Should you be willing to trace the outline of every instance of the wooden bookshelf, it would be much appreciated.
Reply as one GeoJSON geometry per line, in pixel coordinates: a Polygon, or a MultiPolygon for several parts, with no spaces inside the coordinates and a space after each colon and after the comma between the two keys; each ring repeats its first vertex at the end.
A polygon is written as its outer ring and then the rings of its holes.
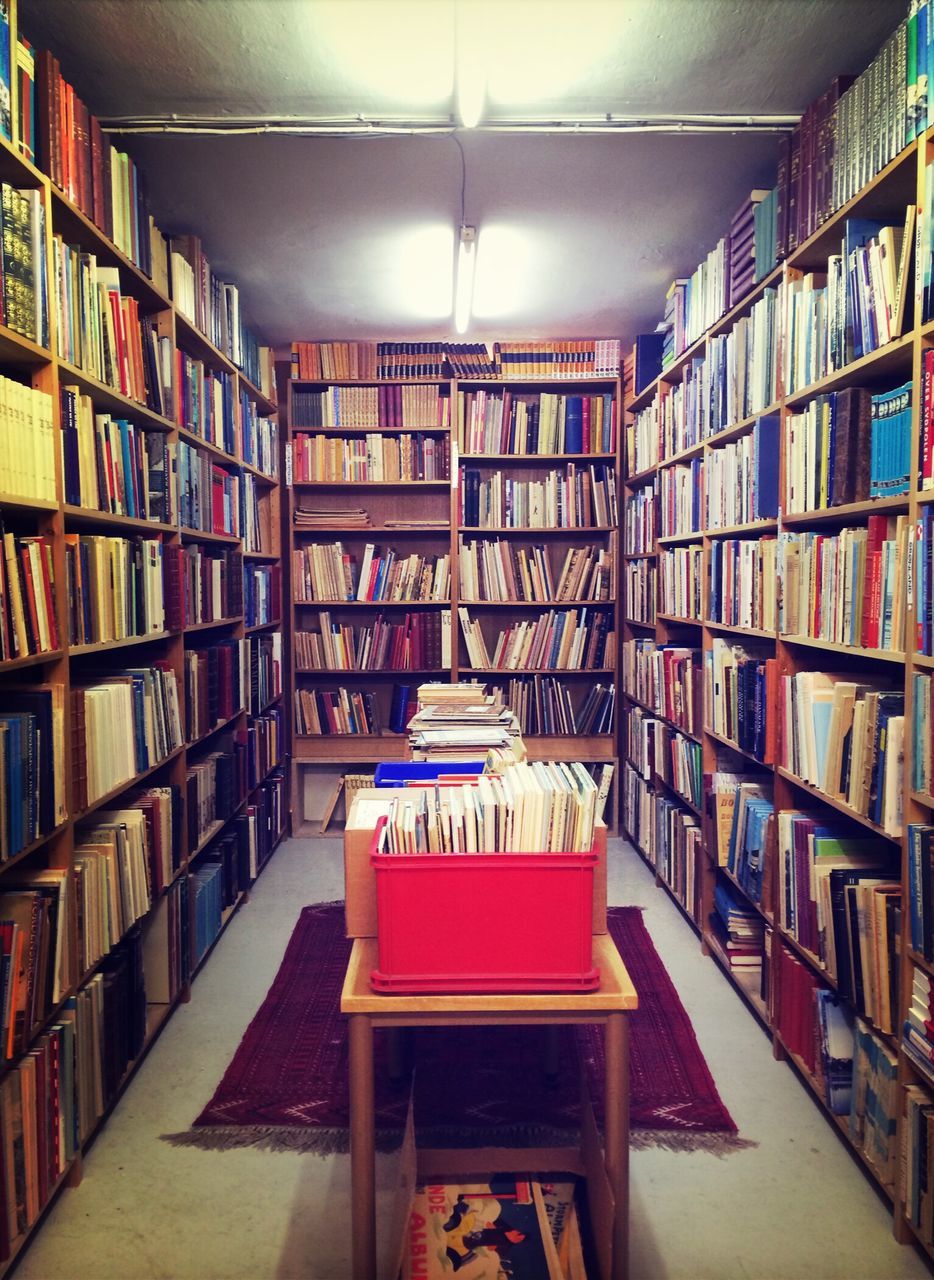
{"type": "MultiPolygon", "coordinates": [[[[566,684],[575,710],[583,703],[588,678],[618,685],[616,663],[593,670],[471,668],[457,612],[462,605],[482,629],[489,654],[501,628],[523,619],[532,619],[552,609],[586,609],[588,618],[609,612],[618,643],[621,621],[616,591],[610,600],[467,600],[461,594],[458,557],[461,544],[499,540],[530,545],[546,543],[556,575],[566,549],[591,544],[610,550],[618,563],[619,549],[616,521],[609,527],[476,527],[463,524],[459,498],[459,468],[475,468],[484,476],[497,472],[523,481],[572,464],[579,468],[593,464],[611,468],[617,482],[617,502],[622,502],[619,459],[621,392],[619,379],[410,379],[314,381],[296,378],[287,381],[288,433],[352,437],[368,430],[388,435],[429,431],[437,438],[448,433],[453,475],[448,480],[351,483],[302,480],[290,485],[287,530],[290,572],[294,553],[312,545],[341,542],[359,562],[367,542],[409,554],[449,555],[452,570],[449,601],[306,601],[290,591],[291,689],[369,691],[377,701],[381,732],[365,734],[329,734],[321,739],[297,732],[293,705],[292,754],[293,831],[316,832],[317,824],[303,811],[302,796],[326,765],[336,770],[405,757],[407,737],[387,731],[393,684],[419,684],[422,678],[478,679],[502,687],[511,679],[549,677],[566,684]],[[533,397],[540,392],[574,395],[612,395],[617,415],[616,447],[610,452],[501,453],[460,451],[457,430],[458,395],[478,391],[533,397]],[[407,614],[430,615],[443,609],[451,611],[451,665],[429,671],[303,671],[294,656],[295,631],[317,627],[317,614],[324,609],[342,621],[367,625],[381,610],[394,620],[407,614]],[[451,402],[448,417],[453,427],[384,427],[303,426],[295,425],[295,393],[351,386],[432,386],[451,402]],[[364,528],[323,527],[295,529],[294,513],[299,506],[324,508],[363,507],[372,523],[364,528]],[[407,529],[387,526],[386,520],[400,517],[399,489],[422,491],[418,516],[445,520],[443,527],[407,529]]],[[[525,734],[530,758],[618,764],[615,726],[611,733],[593,735],[525,734]]],[[[607,819],[615,823],[616,780],[607,819]]]]}
{"type": "MultiPolygon", "coordinates": [[[[819,669],[905,691],[905,778],[902,800],[905,824],[934,822],[934,796],[911,789],[912,673],[934,673],[934,658],[914,653],[915,604],[905,606],[905,643],[889,649],[860,647],[801,634],[781,634],[778,618],[759,627],[741,627],[710,620],[710,568],[713,543],[726,538],[751,543],[794,530],[834,536],[843,528],[866,527],[870,516],[907,516],[910,529],[934,494],[919,489],[920,395],[923,351],[934,344],[934,320],[922,325],[909,297],[904,333],[882,347],[787,394],[782,384],[783,366],[778,366],[777,394],[767,406],[666,457],[659,426],[660,461],[626,476],[625,491],[633,500],[650,484],[659,496],[665,469],[698,457],[706,470],[713,452],[750,435],[761,416],[779,415],[779,517],[659,537],[656,524],[654,547],[673,550],[691,543],[701,547],[702,583],[701,619],[662,611],[661,560],[654,628],[623,619],[623,639],[678,645],[699,651],[702,665],[716,638],[777,660],[780,677],[819,669]],[[910,493],[785,514],[782,508],[787,467],[785,421],[821,395],[853,386],[880,392],[913,380],[910,493]]],[[[838,987],[824,965],[780,924],[776,841],[768,845],[765,856],[772,861],[767,896],[757,901],[729,869],[718,865],[715,821],[709,792],[697,808],[660,776],[644,777],[627,725],[651,718],[671,727],[663,712],[623,688],[620,754],[623,759],[624,828],[662,886],[701,937],[703,953],[710,955],[772,1040],[775,1057],[787,1059],[799,1073],[837,1133],[882,1188],[879,1173],[858,1147],[851,1145],[846,1118],[831,1114],[823,1086],[782,1041],[775,998],[780,948],[785,947],[831,991],[838,987]],[[645,847],[649,838],[635,829],[635,819],[663,797],[697,822],[702,835],[692,874],[701,887],[696,911],[660,874],[662,851],[645,847]],[[764,999],[760,971],[733,967],[710,923],[717,883],[730,887],[765,922],[767,972],[773,985],[764,999]]],[[[693,359],[711,356],[713,340],[728,334],[769,288],[787,288],[806,271],[826,271],[828,254],[838,253],[847,217],[874,217],[896,227],[904,223],[905,205],[926,206],[932,194],[925,191],[926,166],[934,161],[934,128],[903,151],[739,302],[626,403],[627,422],[652,409],[641,422],[641,449],[650,423],[663,421],[666,402],[679,387],[693,359]]],[[[698,737],[705,779],[718,770],[763,777],[774,792],[775,813],[795,809],[822,816],[859,839],[872,838],[900,867],[904,923],[899,961],[899,1008],[892,1013],[892,1027],[901,1028],[911,997],[911,965],[934,977],[934,964],[911,950],[907,906],[911,892],[906,840],[785,769],[780,745],[777,763],[767,763],[707,726],[698,737]]],[[[900,1240],[917,1240],[931,1257],[934,1251],[905,1220],[903,1171],[897,1175],[894,1199],[894,1230],[900,1240]]],[[[898,1056],[899,1087],[920,1079],[895,1035],[870,1027],[881,1043],[898,1056]]],[[[781,304],[775,308],[778,346],[788,341],[781,304]]],[[[906,1108],[899,1104],[896,1152],[900,1150],[906,1108]]],[[[631,552],[624,544],[622,560],[648,558],[656,552],[631,552]]],[[[703,724],[712,724],[711,707],[703,705],[703,724]]]]}
{"type": "MultiPolygon", "coordinates": [[[[0,509],[6,529],[18,536],[42,535],[50,540],[54,581],[53,599],[60,642],[54,650],[0,661],[0,709],[6,693],[43,683],[61,687],[64,695],[65,819],[0,863],[0,893],[22,868],[69,870],[73,896],[75,848],[84,825],[110,807],[126,805],[140,789],[153,785],[178,787],[180,847],[173,849],[173,873],[162,890],[153,887],[150,910],[133,929],[147,935],[168,910],[168,896],[190,880],[193,860],[220,830],[244,819],[278,765],[262,766],[260,781],[236,797],[232,810],[189,849],[185,782],[189,766],[222,743],[244,741],[254,722],[244,707],[186,744],[185,650],[210,648],[222,639],[248,644],[250,630],[244,624],[244,602],[235,598],[231,616],[178,628],[168,624],[160,630],[115,640],[69,643],[69,603],[66,590],[66,534],[158,540],[166,550],[187,544],[240,550],[242,537],[182,528],[179,523],[136,518],[65,502],[60,389],[73,388],[88,398],[94,412],[129,421],[139,433],[158,433],[174,448],[181,439],[220,463],[234,476],[248,473],[256,477],[270,542],[249,559],[274,565],[281,555],[279,481],[245,460],[239,449],[231,455],[59,355],[52,250],[53,235],[119,272],[122,297],[135,299],[141,321],[152,321],[161,338],[192,353],[207,352],[212,366],[230,377],[236,439],[242,442],[241,395],[248,397],[263,416],[275,419],[278,407],[182,316],[171,299],[41,172],[18,155],[12,145],[0,139],[0,174],[15,187],[37,191],[46,215],[46,242],[33,265],[46,273],[50,311],[48,349],[0,325],[0,372],[52,397],[54,420],[55,498],[42,499],[0,492],[0,509]],[[155,662],[173,672],[177,681],[182,741],[163,756],[78,809],[72,753],[72,687],[155,662]]],[[[192,953],[184,959],[189,974],[170,1001],[148,1000],[144,1043],[66,1168],[54,1182],[36,1220],[12,1242],[9,1259],[0,1262],[0,1277],[13,1268],[61,1186],[80,1182],[83,1155],[173,1010],[189,996],[194,968],[195,893],[186,896],[192,953]]],[[[52,1012],[33,1027],[25,1050],[0,1065],[5,1074],[15,1069],[38,1038],[55,1024],[69,1000],[78,997],[101,970],[102,961],[85,968],[78,962],[76,929],[72,928],[71,984],[52,1012]]],[[[144,969],[155,955],[156,969],[170,966],[170,954],[145,951],[144,969]]],[[[259,714],[273,712],[282,689],[257,708],[259,714]]],[[[284,727],[278,739],[283,762],[286,744],[284,727]]],[[[243,882],[237,904],[246,900],[249,885],[243,882]]],[[[287,802],[283,794],[280,814],[287,815],[287,802]]],[[[173,954],[171,965],[180,965],[183,957],[173,954]]],[[[150,984],[161,975],[149,972],[150,984]]]]}

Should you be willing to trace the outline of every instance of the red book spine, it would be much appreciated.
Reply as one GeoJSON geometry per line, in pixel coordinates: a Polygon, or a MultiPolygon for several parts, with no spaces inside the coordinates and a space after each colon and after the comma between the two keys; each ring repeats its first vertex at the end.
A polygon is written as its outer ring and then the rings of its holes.
{"type": "Polygon", "coordinates": [[[927,348],[923,355],[923,365],[922,386],[923,390],[921,419],[922,485],[934,475],[934,433],[932,429],[932,414],[934,414],[934,348],[927,348]]]}

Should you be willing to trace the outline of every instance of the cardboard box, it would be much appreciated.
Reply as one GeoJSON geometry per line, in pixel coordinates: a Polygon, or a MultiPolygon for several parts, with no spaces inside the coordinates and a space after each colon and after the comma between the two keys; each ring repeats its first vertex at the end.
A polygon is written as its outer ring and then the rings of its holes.
{"type": "MultiPolygon", "coordinates": [[[[406,795],[405,789],[364,789],[357,792],[346,823],[344,835],[345,899],[346,932],[348,937],[377,937],[377,913],[375,873],[370,860],[373,834],[380,817],[388,814],[392,798],[406,795]]],[[[598,822],[595,832],[595,848],[598,858],[594,874],[593,933],[607,933],[607,828],[603,822],[598,822]]]]}
{"type": "Polygon", "coordinates": [[[397,1280],[407,1263],[407,1251],[413,1238],[421,1245],[421,1237],[409,1224],[417,1184],[486,1182],[494,1173],[569,1175],[579,1180],[588,1207],[580,1227],[589,1226],[589,1252],[594,1263],[593,1280],[609,1280],[613,1272],[613,1248],[616,1207],[606,1168],[605,1157],[586,1083],[581,1084],[581,1133],[578,1147],[500,1148],[428,1150],[418,1149],[415,1140],[414,1100],[410,1092],[406,1127],[401,1152],[389,1233],[380,1280],[397,1280]]]}

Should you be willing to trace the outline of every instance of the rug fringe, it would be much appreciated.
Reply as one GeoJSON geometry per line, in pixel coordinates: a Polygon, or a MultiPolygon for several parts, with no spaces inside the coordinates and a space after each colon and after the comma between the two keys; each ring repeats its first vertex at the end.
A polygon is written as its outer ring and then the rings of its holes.
{"type": "MultiPolygon", "coordinates": [[[[349,1133],[346,1129],[272,1125],[268,1126],[200,1126],[181,1132],[160,1135],[162,1140],[176,1147],[188,1147],[209,1151],[220,1151],[253,1148],[260,1150],[309,1154],[324,1157],[349,1152],[349,1133]]],[[[462,1129],[435,1127],[418,1132],[418,1145],[425,1148],[524,1147],[576,1147],[579,1136],[572,1131],[540,1125],[521,1125],[466,1132],[462,1129]]],[[[650,1129],[632,1129],[629,1143],[632,1150],[663,1149],[678,1153],[702,1151],[722,1158],[739,1151],[758,1147],[757,1143],[735,1135],[709,1131],[684,1132],[650,1129]]],[[[385,1153],[398,1149],[402,1139],[401,1130],[376,1131],[376,1150],[385,1153]]]]}
{"type": "Polygon", "coordinates": [[[733,1134],[709,1131],[682,1132],[666,1130],[632,1129],[630,1133],[630,1146],[632,1150],[660,1149],[690,1153],[700,1151],[722,1158],[743,1150],[755,1149],[760,1145],[756,1142],[733,1134]]]}

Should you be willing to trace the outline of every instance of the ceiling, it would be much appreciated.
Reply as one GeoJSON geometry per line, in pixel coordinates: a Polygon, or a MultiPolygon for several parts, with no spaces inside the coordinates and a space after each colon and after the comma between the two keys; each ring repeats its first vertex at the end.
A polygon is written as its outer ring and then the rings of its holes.
{"type": "Polygon", "coordinates": [[[480,233],[474,318],[468,338],[606,335],[631,336],[656,326],[669,280],[690,272],[721,235],[749,189],[774,183],[775,132],[635,132],[550,134],[450,129],[455,47],[484,61],[487,124],[663,115],[784,116],[799,114],[836,73],[861,70],[908,9],[905,0],[464,0],[458,27],[453,0],[19,0],[20,27],[39,47],[51,47],[78,91],[101,116],[292,125],[313,120],[435,124],[436,134],[332,137],[259,132],[218,135],[163,133],[122,137],[146,172],[156,221],[167,231],[198,230],[215,271],[240,284],[246,317],[269,342],[335,337],[423,338],[449,334],[455,235],[462,214],[480,233]]]}

